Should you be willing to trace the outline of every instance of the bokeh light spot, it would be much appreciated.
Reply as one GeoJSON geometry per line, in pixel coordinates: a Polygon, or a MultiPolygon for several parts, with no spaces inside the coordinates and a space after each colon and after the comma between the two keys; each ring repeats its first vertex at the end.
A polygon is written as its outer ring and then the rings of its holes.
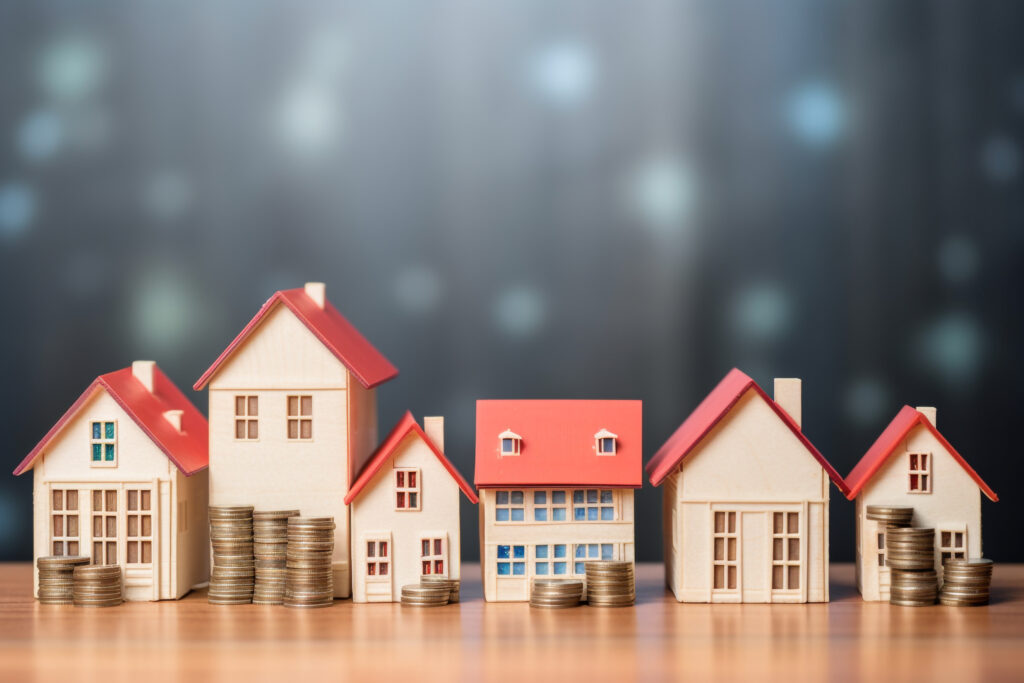
{"type": "Polygon", "coordinates": [[[826,147],[835,142],[842,134],[846,121],[846,114],[843,101],[835,87],[825,82],[814,82],[804,84],[796,88],[789,97],[786,106],[786,117],[791,131],[802,142],[811,147],[826,147]]]}
{"type": "Polygon", "coordinates": [[[161,220],[168,221],[180,217],[191,207],[193,199],[192,185],[185,176],[177,172],[169,170],[164,170],[154,174],[146,184],[143,193],[143,201],[144,205],[151,215],[161,220]]]}
{"type": "Polygon", "coordinates": [[[596,78],[596,64],[591,51],[584,45],[574,42],[560,42],[541,49],[530,61],[530,76],[535,87],[547,101],[560,106],[569,106],[579,104],[588,98],[594,89],[596,78]]]}
{"type": "Polygon", "coordinates": [[[70,101],[81,99],[93,93],[106,77],[107,65],[105,55],[100,45],[94,39],[81,35],[73,35],[60,38],[52,42],[43,50],[39,63],[38,75],[41,86],[48,95],[57,100],[70,101]]]}
{"type": "Polygon", "coordinates": [[[536,335],[543,327],[546,321],[547,311],[546,303],[542,294],[534,288],[526,285],[516,285],[505,290],[498,297],[494,311],[496,325],[501,332],[511,337],[524,338],[536,335]]]}
{"type": "Polygon", "coordinates": [[[769,341],[780,337],[790,326],[792,314],[792,304],[786,292],[775,283],[758,283],[741,291],[736,297],[731,308],[731,322],[735,331],[744,337],[756,341],[769,341]]]}
{"type": "Polygon", "coordinates": [[[963,284],[971,280],[976,272],[980,261],[977,249],[973,241],[964,235],[950,236],[942,242],[939,248],[938,259],[939,270],[945,280],[953,284],[963,284]]]}
{"type": "Polygon", "coordinates": [[[843,402],[846,414],[851,421],[859,426],[865,427],[877,424],[885,418],[885,414],[889,401],[889,391],[884,383],[876,377],[862,377],[854,380],[846,389],[843,402]]]}
{"type": "Polygon", "coordinates": [[[984,335],[978,323],[966,313],[954,312],[942,317],[926,328],[920,339],[918,346],[918,354],[928,369],[937,372],[941,377],[955,385],[964,386],[976,379],[983,361],[984,335]]]}
{"type": "Polygon", "coordinates": [[[176,355],[191,341],[201,336],[200,332],[208,323],[209,317],[204,298],[195,288],[188,274],[167,266],[155,266],[145,270],[134,286],[135,297],[132,310],[135,336],[141,348],[151,349],[152,355],[176,355]]]}
{"type": "Polygon", "coordinates": [[[691,212],[695,194],[695,185],[692,173],[679,159],[672,157],[651,158],[641,164],[631,173],[627,183],[627,203],[649,228],[661,234],[668,234],[681,231],[691,212]]]}
{"type": "Polygon", "coordinates": [[[337,108],[333,100],[330,88],[311,82],[303,82],[294,85],[281,102],[279,113],[280,132],[284,142],[290,150],[307,157],[323,151],[334,142],[338,132],[339,125],[337,108]]]}
{"type": "Polygon", "coordinates": [[[412,266],[399,273],[395,281],[395,295],[398,302],[405,310],[417,314],[426,314],[436,309],[441,300],[442,294],[442,284],[438,273],[433,269],[423,266],[412,266]]]}
{"type": "Polygon", "coordinates": [[[31,187],[23,183],[14,181],[0,186],[0,235],[7,239],[12,239],[21,235],[30,227],[36,212],[36,201],[35,194],[31,187]]]}
{"type": "Polygon", "coordinates": [[[49,109],[40,109],[29,114],[18,127],[16,137],[16,146],[21,156],[29,162],[40,162],[52,158],[59,150],[64,136],[62,122],[57,113],[49,109]]]}
{"type": "Polygon", "coordinates": [[[981,153],[981,164],[985,173],[992,182],[999,184],[1009,183],[1018,176],[1020,168],[1020,155],[1017,145],[1007,137],[1000,135],[995,135],[987,140],[984,144],[981,153]]]}

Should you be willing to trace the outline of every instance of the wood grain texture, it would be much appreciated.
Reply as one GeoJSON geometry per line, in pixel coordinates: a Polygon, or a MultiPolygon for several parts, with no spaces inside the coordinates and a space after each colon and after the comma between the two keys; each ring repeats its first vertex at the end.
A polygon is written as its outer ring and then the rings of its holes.
{"type": "Polygon", "coordinates": [[[106,610],[39,605],[31,597],[31,567],[27,564],[0,565],[0,676],[5,681],[30,679],[125,680],[146,683],[168,679],[284,680],[294,683],[325,679],[400,680],[660,680],[679,677],[763,680],[885,679],[900,680],[1020,680],[1024,675],[1024,565],[996,566],[992,606],[977,608],[902,608],[862,601],[853,589],[853,565],[832,565],[832,603],[801,605],[710,605],[677,603],[664,588],[661,565],[638,565],[638,605],[631,609],[580,608],[562,611],[540,611],[518,603],[483,603],[478,565],[463,566],[463,602],[443,608],[416,610],[393,604],[357,604],[340,600],[332,608],[308,611],[256,606],[222,607],[207,605],[204,591],[194,592],[180,602],[132,603],[106,610]]]}

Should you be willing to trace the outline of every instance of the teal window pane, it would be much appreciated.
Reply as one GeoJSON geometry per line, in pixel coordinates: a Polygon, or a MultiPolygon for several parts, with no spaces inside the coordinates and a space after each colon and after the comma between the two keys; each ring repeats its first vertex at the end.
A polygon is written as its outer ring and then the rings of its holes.
{"type": "Polygon", "coordinates": [[[535,521],[547,521],[547,508],[535,508],[534,513],[535,521]]]}
{"type": "Polygon", "coordinates": [[[574,508],[574,519],[577,521],[585,521],[586,517],[586,509],[582,507],[574,508]]]}
{"type": "Polygon", "coordinates": [[[581,544],[575,547],[575,558],[586,558],[586,546],[581,544]]]}
{"type": "Polygon", "coordinates": [[[508,508],[496,508],[496,521],[502,522],[503,521],[509,521],[509,512],[508,508]]]}
{"type": "Polygon", "coordinates": [[[510,556],[510,545],[497,545],[497,557],[500,559],[508,559],[510,556]]]}
{"type": "Polygon", "coordinates": [[[102,448],[101,444],[92,444],[92,460],[97,462],[101,460],[102,448]]]}
{"type": "Polygon", "coordinates": [[[566,491],[552,491],[552,504],[564,505],[566,501],[566,491]]]}
{"type": "Polygon", "coordinates": [[[598,544],[588,544],[588,557],[595,560],[598,556],[598,544]]]}
{"type": "Polygon", "coordinates": [[[613,546],[610,544],[601,544],[601,560],[613,560],[613,546]]]}
{"type": "Polygon", "coordinates": [[[115,438],[114,426],[114,422],[105,422],[105,439],[111,439],[115,438]]]}
{"type": "Polygon", "coordinates": [[[518,576],[525,575],[525,562],[513,562],[513,575],[518,576]]]}
{"type": "Polygon", "coordinates": [[[546,491],[534,491],[534,504],[539,505],[546,504],[546,491]]]}
{"type": "Polygon", "coordinates": [[[566,544],[556,544],[554,547],[554,558],[566,558],[566,544]]]}
{"type": "Polygon", "coordinates": [[[587,508],[587,517],[588,521],[596,521],[598,518],[598,508],[594,507],[589,507],[591,508],[587,508]]]}
{"type": "Polygon", "coordinates": [[[566,521],[566,509],[563,507],[560,508],[553,508],[552,513],[552,517],[553,521],[566,521]]]}
{"type": "Polygon", "coordinates": [[[604,521],[610,521],[614,519],[614,509],[611,507],[601,507],[601,519],[604,521]]]}
{"type": "Polygon", "coordinates": [[[525,558],[525,546],[519,545],[515,545],[517,546],[513,546],[513,558],[518,559],[525,558]]]}
{"type": "Polygon", "coordinates": [[[574,566],[574,571],[576,574],[581,575],[585,573],[585,567],[583,562],[576,562],[574,566]]]}
{"type": "Polygon", "coordinates": [[[559,575],[565,575],[567,572],[567,562],[554,562],[554,574],[559,575]]]}
{"type": "Polygon", "coordinates": [[[524,521],[525,517],[523,508],[511,508],[511,515],[512,521],[524,521]]]}
{"type": "Polygon", "coordinates": [[[549,563],[545,562],[537,562],[535,568],[535,573],[538,575],[549,575],[549,563]]]}
{"type": "Polygon", "coordinates": [[[549,547],[546,545],[539,545],[535,547],[535,554],[537,558],[542,559],[547,559],[549,555],[549,547]]]}
{"type": "Polygon", "coordinates": [[[101,439],[101,423],[97,422],[92,422],[92,439],[101,439]]]}
{"type": "Polygon", "coordinates": [[[497,565],[498,576],[506,576],[510,575],[510,562],[498,562],[497,565]]]}
{"type": "Polygon", "coordinates": [[[114,461],[115,449],[113,444],[105,444],[105,460],[110,462],[114,461]]]}

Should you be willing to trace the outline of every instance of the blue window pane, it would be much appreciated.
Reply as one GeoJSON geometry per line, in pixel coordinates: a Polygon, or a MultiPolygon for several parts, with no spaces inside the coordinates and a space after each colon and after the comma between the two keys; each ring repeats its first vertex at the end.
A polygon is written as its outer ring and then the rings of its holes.
{"type": "Polygon", "coordinates": [[[566,511],[564,507],[560,508],[552,508],[552,517],[553,521],[566,521],[566,511]]]}
{"type": "Polygon", "coordinates": [[[614,519],[614,508],[610,507],[601,507],[601,519],[605,521],[610,521],[614,519]]]}
{"type": "Polygon", "coordinates": [[[497,557],[500,559],[508,559],[510,556],[510,545],[497,545],[497,557]]]}
{"type": "Polygon", "coordinates": [[[97,422],[92,422],[92,438],[97,439],[101,439],[101,423],[97,422]]]}
{"type": "Polygon", "coordinates": [[[509,521],[509,508],[496,508],[496,521],[509,521]]]}
{"type": "Polygon", "coordinates": [[[522,491],[511,491],[511,503],[515,505],[522,505],[524,501],[524,496],[522,491]]]}
{"type": "Polygon", "coordinates": [[[613,560],[613,546],[610,544],[601,544],[601,560],[613,560]]]}
{"type": "Polygon", "coordinates": [[[546,545],[539,545],[535,547],[535,556],[540,559],[547,559],[549,556],[549,547],[546,545]]]}
{"type": "Polygon", "coordinates": [[[555,504],[564,504],[566,500],[566,491],[552,491],[552,502],[555,504]]]}
{"type": "Polygon", "coordinates": [[[575,551],[575,558],[586,558],[586,546],[581,544],[576,546],[575,551]]]}
{"type": "Polygon", "coordinates": [[[581,507],[576,507],[578,508],[574,508],[574,519],[577,521],[585,521],[586,517],[586,509],[581,507]]]}
{"type": "Polygon", "coordinates": [[[554,562],[554,574],[559,575],[563,575],[567,573],[567,562],[554,562]]]}
{"type": "Polygon", "coordinates": [[[589,507],[591,508],[587,508],[587,519],[590,521],[594,521],[598,519],[598,508],[594,507],[589,507]]]}
{"type": "Polygon", "coordinates": [[[497,565],[497,569],[498,575],[502,576],[506,576],[510,575],[510,563],[506,562],[498,562],[497,565]]]}
{"type": "Polygon", "coordinates": [[[514,443],[512,438],[502,438],[502,453],[514,453],[514,443]]]}
{"type": "Polygon", "coordinates": [[[613,439],[609,437],[603,437],[602,440],[602,453],[612,453],[614,450],[613,439]]]}
{"type": "Polygon", "coordinates": [[[545,562],[538,562],[535,566],[535,573],[538,575],[549,575],[549,563],[545,562]]]}
{"type": "Polygon", "coordinates": [[[92,460],[97,462],[101,460],[102,446],[99,444],[92,444],[92,460]]]}
{"type": "Polygon", "coordinates": [[[520,559],[525,557],[525,546],[519,545],[515,545],[517,546],[513,546],[513,557],[516,559],[520,559]]]}
{"type": "Polygon", "coordinates": [[[534,508],[534,515],[535,521],[547,521],[547,508],[534,508]]]}
{"type": "Polygon", "coordinates": [[[613,501],[613,492],[610,490],[602,490],[600,493],[600,502],[603,504],[611,504],[613,501]]]}
{"type": "Polygon", "coordinates": [[[509,498],[509,491],[498,491],[496,495],[496,503],[499,505],[507,505],[509,498]]]}
{"type": "Polygon", "coordinates": [[[585,567],[583,562],[576,562],[574,566],[574,573],[580,575],[585,574],[585,567]]]}
{"type": "Polygon", "coordinates": [[[554,558],[566,558],[566,544],[556,544],[554,547],[554,558]]]}
{"type": "Polygon", "coordinates": [[[588,559],[596,559],[598,556],[598,544],[588,544],[588,559]]]}
{"type": "Polygon", "coordinates": [[[114,422],[105,422],[105,439],[113,439],[115,435],[114,434],[114,422]]]}
{"type": "Polygon", "coordinates": [[[523,508],[511,508],[511,515],[512,521],[524,521],[525,517],[523,508]]]}
{"type": "Polygon", "coordinates": [[[596,503],[598,494],[597,490],[587,490],[587,503],[596,503]]]}
{"type": "Polygon", "coordinates": [[[525,575],[525,562],[513,562],[513,575],[520,576],[525,575]]]}
{"type": "Polygon", "coordinates": [[[114,459],[114,444],[105,444],[105,461],[110,461],[111,463],[114,459]]]}
{"type": "Polygon", "coordinates": [[[546,504],[546,491],[534,491],[534,504],[540,505],[542,504],[546,504]]]}
{"type": "Polygon", "coordinates": [[[575,490],[573,493],[573,499],[574,503],[582,503],[584,499],[584,492],[581,490],[575,490]]]}

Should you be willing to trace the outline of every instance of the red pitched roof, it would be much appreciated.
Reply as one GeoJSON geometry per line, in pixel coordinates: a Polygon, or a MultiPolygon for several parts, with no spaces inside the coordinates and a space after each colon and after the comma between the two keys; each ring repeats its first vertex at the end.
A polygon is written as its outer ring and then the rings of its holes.
{"type": "Polygon", "coordinates": [[[194,390],[202,390],[218,369],[249,336],[278,304],[285,304],[296,316],[352,373],[364,387],[371,388],[395,377],[399,372],[328,300],[322,309],[306,294],[304,288],[276,291],[193,386],[194,390]]]}
{"type": "Polygon", "coordinates": [[[949,453],[972,478],[989,499],[995,502],[998,498],[994,491],[985,483],[975,471],[941,434],[926,416],[910,406],[904,406],[882,433],[846,478],[847,498],[853,500],[857,496],[914,427],[921,425],[928,429],[949,453]]]}
{"type": "Polygon", "coordinates": [[[117,404],[122,408],[165,455],[187,476],[208,467],[208,424],[206,419],[167,376],[155,365],[153,370],[154,392],[150,393],[132,373],[131,367],[98,376],[64,414],[13,472],[17,476],[31,468],[35,460],[64,427],[94,395],[97,390],[105,389],[117,404]],[[164,417],[164,412],[169,410],[182,410],[182,432],[178,432],[164,417]]]}
{"type": "Polygon", "coordinates": [[[398,422],[372,456],[354,482],[344,499],[346,505],[351,503],[388,461],[407,436],[414,435],[419,436],[427,445],[472,503],[476,504],[478,499],[472,487],[460,474],[445,456],[429,438],[408,410],[399,422],[398,422]]]}
{"type": "Polygon", "coordinates": [[[514,486],[595,486],[639,488],[642,484],[642,402],[638,400],[479,400],[477,405],[475,484],[479,487],[514,486]],[[616,454],[608,456],[596,455],[595,436],[602,428],[617,434],[616,454]],[[522,437],[520,455],[499,455],[499,433],[510,430],[522,437]]]}
{"type": "Polygon", "coordinates": [[[748,391],[754,391],[764,400],[818,462],[842,493],[846,494],[846,484],[839,474],[806,437],[788,413],[766,394],[754,380],[741,371],[734,368],[717,385],[655,454],[645,467],[651,483],[657,486],[693,451],[702,440],[730,411],[748,391]]]}

